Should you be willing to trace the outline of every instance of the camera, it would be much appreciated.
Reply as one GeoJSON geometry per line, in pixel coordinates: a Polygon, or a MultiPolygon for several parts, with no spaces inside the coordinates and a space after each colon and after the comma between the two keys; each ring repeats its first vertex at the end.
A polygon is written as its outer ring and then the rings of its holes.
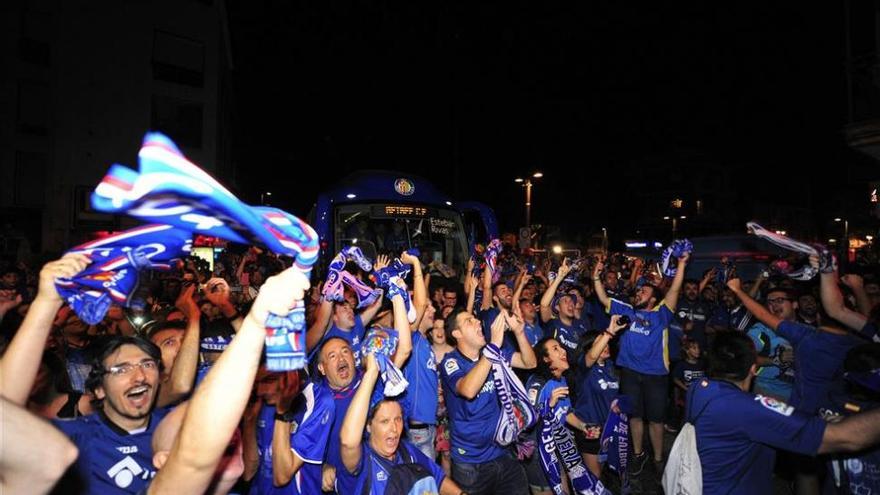
{"type": "Polygon", "coordinates": [[[626,315],[621,315],[619,319],[618,318],[618,323],[623,326],[628,326],[631,322],[630,318],[626,315]]]}

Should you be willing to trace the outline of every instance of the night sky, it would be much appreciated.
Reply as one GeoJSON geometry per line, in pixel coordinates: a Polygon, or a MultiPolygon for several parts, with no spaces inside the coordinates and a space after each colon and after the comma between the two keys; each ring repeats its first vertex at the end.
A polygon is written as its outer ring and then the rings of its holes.
{"type": "Polygon", "coordinates": [[[659,187],[655,181],[641,180],[644,168],[673,172],[680,157],[697,155],[730,171],[737,223],[748,220],[754,200],[811,208],[817,220],[843,209],[865,211],[866,181],[875,178],[873,160],[847,148],[842,131],[847,121],[844,10],[838,3],[755,2],[752,6],[739,3],[689,2],[674,7],[665,2],[406,2],[358,1],[296,2],[280,0],[265,2],[228,2],[235,68],[235,145],[240,187],[252,201],[263,190],[273,191],[275,204],[304,216],[319,191],[346,173],[367,167],[417,172],[459,199],[478,199],[495,207],[504,227],[513,228],[522,223],[523,193],[513,177],[538,169],[546,175],[534,189],[533,221],[578,230],[607,225],[626,236],[645,214],[637,193],[659,187]]]}

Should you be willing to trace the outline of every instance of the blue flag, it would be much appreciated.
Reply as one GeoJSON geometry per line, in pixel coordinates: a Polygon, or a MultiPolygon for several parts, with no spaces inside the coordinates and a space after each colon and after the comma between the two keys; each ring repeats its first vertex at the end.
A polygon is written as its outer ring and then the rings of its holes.
{"type": "Polygon", "coordinates": [[[133,297],[139,285],[140,271],[149,269],[170,271],[174,261],[189,254],[192,242],[190,232],[165,225],[154,225],[139,227],[102,239],[83,244],[67,251],[86,255],[93,261],[86,269],[72,278],[57,279],[55,284],[58,292],[70,305],[82,321],[88,324],[96,324],[102,321],[112,302],[128,308],[137,304],[133,297]]]}

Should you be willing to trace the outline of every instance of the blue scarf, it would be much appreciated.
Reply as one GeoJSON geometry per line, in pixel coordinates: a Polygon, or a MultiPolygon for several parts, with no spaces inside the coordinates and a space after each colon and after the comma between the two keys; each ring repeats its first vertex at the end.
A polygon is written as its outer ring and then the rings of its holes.
{"type": "Polygon", "coordinates": [[[661,255],[660,268],[660,273],[666,277],[673,278],[677,272],[677,268],[672,263],[671,258],[679,258],[685,254],[693,252],[693,244],[687,239],[675,240],[665,249],[661,255]]]}
{"type": "Polygon", "coordinates": [[[382,295],[381,290],[372,288],[344,269],[347,261],[355,261],[359,267],[368,273],[372,270],[372,263],[364,256],[358,247],[346,247],[334,257],[328,267],[328,275],[321,293],[325,300],[340,302],[344,301],[344,289],[343,284],[354,290],[358,300],[358,309],[371,305],[382,295]]]}
{"type": "Polygon", "coordinates": [[[394,397],[400,395],[406,390],[408,383],[400,369],[396,367],[391,359],[397,348],[399,338],[396,330],[392,328],[386,328],[374,326],[367,332],[362,345],[362,352],[374,355],[379,366],[380,376],[384,384],[382,391],[377,388],[374,392],[371,405],[377,403],[384,397],[394,397]]]}
{"type": "Polygon", "coordinates": [[[486,265],[492,275],[492,283],[497,283],[502,273],[497,265],[498,261],[498,257],[504,247],[499,239],[492,239],[487,247],[485,255],[486,265]]]}
{"type": "MultiPolygon", "coordinates": [[[[314,229],[298,218],[282,210],[269,207],[253,207],[242,202],[213,178],[187,159],[170,139],[159,133],[147,133],[139,154],[139,172],[120,165],[113,165],[92,195],[92,205],[96,210],[109,213],[124,213],[143,220],[168,224],[194,233],[226,239],[234,242],[263,245],[276,254],[294,257],[294,267],[309,278],[312,268],[318,257],[319,239],[314,229]]],[[[282,371],[306,366],[304,301],[298,300],[288,315],[270,315],[265,323],[267,330],[267,367],[273,371],[282,371]]]]}
{"type": "Polygon", "coordinates": [[[621,485],[625,491],[628,485],[627,470],[629,447],[629,427],[628,423],[629,403],[625,396],[620,396],[612,402],[612,406],[602,432],[600,440],[600,451],[598,456],[600,464],[607,463],[609,468],[618,474],[621,480],[621,485]],[[615,413],[613,409],[616,403],[621,413],[615,413]]]}
{"type": "Polygon", "coordinates": [[[170,271],[173,261],[189,254],[192,242],[190,233],[167,225],[145,225],[102,239],[86,243],[71,249],[67,252],[86,254],[93,261],[84,271],[69,279],[57,279],[55,283],[57,291],[70,305],[83,322],[92,325],[102,321],[111,304],[115,303],[125,307],[138,306],[143,301],[136,301],[134,296],[139,284],[140,272],[149,269],[170,271]]]}
{"type": "Polygon", "coordinates": [[[564,426],[565,417],[568,411],[564,408],[557,408],[558,417],[550,406],[549,398],[541,405],[541,416],[539,442],[539,448],[541,464],[548,481],[553,490],[555,495],[563,495],[562,472],[564,468],[577,494],[590,495],[612,495],[596,477],[585,467],[570,430],[564,426]]]}
{"type": "MultiPolygon", "coordinates": [[[[822,244],[807,244],[766,229],[754,221],[746,223],[749,232],[787,250],[808,256],[819,256],[819,272],[830,273],[837,269],[835,256],[822,244]]],[[[796,280],[807,281],[815,277],[817,270],[807,263],[797,267],[785,260],[777,260],[770,265],[774,270],[796,280]]]]}
{"type": "Polygon", "coordinates": [[[496,426],[495,437],[495,442],[505,447],[515,441],[521,432],[531,427],[536,421],[536,414],[530,403],[523,384],[514,373],[508,361],[497,346],[490,343],[483,348],[482,354],[490,361],[492,369],[492,377],[501,407],[501,414],[496,426]]]}

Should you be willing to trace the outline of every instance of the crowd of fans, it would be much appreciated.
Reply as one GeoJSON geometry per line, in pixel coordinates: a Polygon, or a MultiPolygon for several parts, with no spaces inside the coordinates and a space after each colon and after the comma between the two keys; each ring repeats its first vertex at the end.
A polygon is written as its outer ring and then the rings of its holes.
{"type": "Polygon", "coordinates": [[[754,280],[740,280],[733,265],[719,259],[717,267],[687,279],[688,253],[677,258],[673,276],[665,276],[655,263],[622,254],[599,253],[576,259],[518,252],[506,245],[491,262],[476,254],[462,274],[429,263],[414,251],[381,252],[370,271],[350,260],[344,268],[366,286],[383,290],[373,301],[347,287],[340,298],[329,297],[317,275],[310,282],[288,268],[291,262],[255,247],[223,250],[212,263],[188,256],[177,271],[152,274],[137,291],[144,304],[136,309],[112,306],[101,323],[86,325],[55,291],[54,280],[81,272],[91,260],[70,254],[39,268],[13,262],[0,269],[0,383],[5,439],[0,445],[3,487],[11,493],[286,493],[366,493],[523,494],[578,493],[579,480],[591,475],[596,493],[658,493],[667,462],[682,463],[668,452],[678,430],[693,431],[702,474],[701,493],[773,493],[781,488],[795,493],[880,494],[880,344],[876,343],[880,279],[874,265],[851,266],[845,275],[825,268],[810,282],[764,271],[754,280]],[[283,314],[298,297],[306,303],[308,369],[273,373],[260,364],[267,314],[283,314]],[[523,422],[511,441],[502,443],[500,429],[518,382],[538,420],[523,422]],[[611,466],[607,461],[608,417],[622,414],[627,426],[628,463],[611,466]],[[406,391],[389,396],[395,370],[400,369],[406,391]],[[563,449],[560,426],[571,438],[577,463],[563,449]],[[383,356],[374,343],[388,340],[396,344],[383,356]]]}

